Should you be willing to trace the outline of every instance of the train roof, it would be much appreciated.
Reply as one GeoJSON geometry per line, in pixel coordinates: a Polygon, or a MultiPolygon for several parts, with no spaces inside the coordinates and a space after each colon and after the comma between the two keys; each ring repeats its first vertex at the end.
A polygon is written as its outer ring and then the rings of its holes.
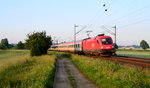
{"type": "Polygon", "coordinates": [[[110,36],[105,36],[104,34],[100,34],[95,37],[83,39],[83,42],[85,40],[89,40],[99,38],[110,38],[110,36]]]}
{"type": "MultiPolygon", "coordinates": [[[[63,43],[55,45],[56,46],[67,45],[70,44],[68,45],[73,44],[74,44],[74,42],[66,42],[68,43],[63,43]]],[[[78,43],[82,42],[82,40],[81,40],[77,41],[75,42],[78,43]]]]}
{"type": "MultiPolygon", "coordinates": [[[[110,36],[106,36],[103,34],[98,34],[96,37],[83,39],[83,40],[76,41],[76,43],[79,43],[85,40],[89,40],[97,38],[110,38],[110,36]]],[[[53,46],[58,46],[67,45],[74,44],[74,42],[65,42],[67,43],[63,43],[55,45],[53,46]]]]}

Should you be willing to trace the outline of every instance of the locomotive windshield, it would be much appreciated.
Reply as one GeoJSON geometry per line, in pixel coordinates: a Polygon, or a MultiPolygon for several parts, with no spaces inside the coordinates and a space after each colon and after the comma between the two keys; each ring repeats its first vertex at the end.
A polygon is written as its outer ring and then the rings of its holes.
{"type": "Polygon", "coordinates": [[[103,39],[102,40],[102,44],[105,45],[112,44],[112,42],[111,38],[105,38],[103,39]]]}

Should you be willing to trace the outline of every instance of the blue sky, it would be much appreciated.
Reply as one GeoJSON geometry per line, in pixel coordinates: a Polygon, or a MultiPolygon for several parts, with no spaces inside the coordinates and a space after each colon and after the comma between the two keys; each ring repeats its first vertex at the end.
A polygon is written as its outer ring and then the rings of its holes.
{"type": "Polygon", "coordinates": [[[51,35],[51,36],[61,42],[64,41],[72,41],[73,39],[73,25],[76,24],[80,26],[78,27],[77,28],[77,32],[78,31],[85,26],[88,26],[76,36],[78,40],[83,39],[87,37],[86,32],[88,30],[92,30],[93,32],[89,35],[92,37],[96,36],[96,35],[101,33],[105,33],[105,34],[113,37],[114,36],[106,32],[102,26],[104,25],[107,28],[112,31],[114,31],[112,27],[115,25],[117,26],[117,43],[120,45],[126,45],[139,44],[142,39],[146,40],[150,45],[150,38],[149,40],[150,34],[150,1],[148,0],[0,0],[0,40],[4,38],[8,38],[10,44],[11,43],[16,43],[20,41],[24,42],[27,37],[25,36],[29,33],[35,31],[40,31],[45,30],[47,31],[47,35],[51,35]],[[103,5],[104,4],[107,6],[103,7],[103,5]],[[106,8],[109,11],[105,11],[106,8]]]}

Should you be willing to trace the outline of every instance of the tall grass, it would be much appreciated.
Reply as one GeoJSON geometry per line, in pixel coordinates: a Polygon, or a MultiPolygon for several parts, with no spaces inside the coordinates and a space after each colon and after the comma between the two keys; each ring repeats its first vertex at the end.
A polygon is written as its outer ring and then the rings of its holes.
{"type": "Polygon", "coordinates": [[[55,68],[54,62],[55,64],[55,56],[53,55],[47,55],[35,57],[31,57],[28,55],[24,55],[26,56],[16,57],[15,56],[15,60],[10,60],[6,62],[8,63],[3,64],[0,69],[0,88],[52,88],[53,84],[55,68]]]}

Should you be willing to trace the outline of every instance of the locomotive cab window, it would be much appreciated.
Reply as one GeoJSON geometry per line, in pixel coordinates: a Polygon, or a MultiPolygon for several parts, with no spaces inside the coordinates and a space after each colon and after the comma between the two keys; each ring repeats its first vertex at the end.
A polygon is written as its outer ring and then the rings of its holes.
{"type": "Polygon", "coordinates": [[[112,42],[111,38],[104,38],[106,39],[102,39],[102,44],[105,45],[112,44],[112,42]]]}

